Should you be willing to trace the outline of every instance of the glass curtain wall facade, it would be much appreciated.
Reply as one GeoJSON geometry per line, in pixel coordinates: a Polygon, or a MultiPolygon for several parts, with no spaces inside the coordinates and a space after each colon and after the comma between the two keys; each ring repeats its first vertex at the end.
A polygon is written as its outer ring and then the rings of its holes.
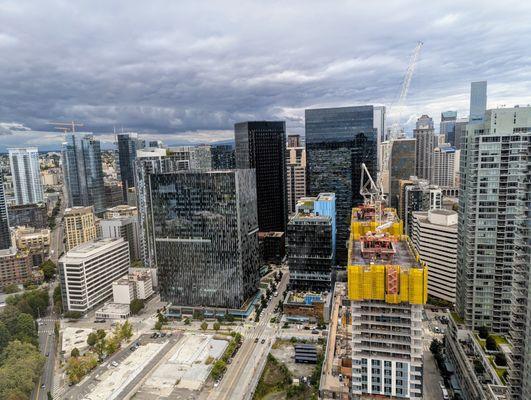
{"type": "Polygon", "coordinates": [[[416,139],[398,139],[393,141],[392,146],[389,169],[390,173],[390,186],[389,201],[392,208],[399,209],[400,184],[398,181],[407,179],[411,176],[415,175],[416,157],[416,139]]]}
{"type": "Polygon", "coordinates": [[[216,170],[233,169],[235,168],[235,151],[233,146],[229,145],[213,145],[211,149],[212,155],[212,168],[216,170]]]}
{"type": "Polygon", "coordinates": [[[440,131],[440,135],[444,135],[445,141],[446,143],[450,143],[453,146],[455,146],[455,129],[457,117],[457,111],[446,111],[441,113],[440,131]]]}
{"type": "Polygon", "coordinates": [[[122,185],[122,193],[124,202],[127,203],[127,193],[129,188],[134,186],[134,163],[136,156],[137,149],[143,147],[139,142],[138,135],[135,133],[125,133],[123,134],[117,134],[118,159],[119,163],[120,174],[122,185]]]}
{"type": "Polygon", "coordinates": [[[149,175],[150,207],[153,241],[161,296],[161,300],[180,306],[234,308],[239,308],[257,292],[259,283],[258,234],[258,223],[256,205],[255,174],[253,170],[244,170],[196,172],[192,171],[172,173],[155,173],[149,175]]]}
{"type": "Polygon", "coordinates": [[[62,161],[65,185],[67,189],[68,207],[81,206],[88,206],[93,205],[96,214],[102,214],[105,210],[105,197],[100,142],[91,135],[87,135],[80,137],[76,134],[69,134],[62,146],[62,161]]]}
{"type": "Polygon", "coordinates": [[[378,129],[374,127],[374,106],[357,106],[351,107],[316,109],[309,109],[305,111],[305,130],[306,134],[308,195],[316,196],[320,193],[336,193],[336,208],[337,238],[336,259],[338,263],[344,264],[347,259],[347,244],[349,236],[350,218],[352,206],[363,203],[363,199],[359,193],[361,184],[361,163],[366,163],[371,175],[375,178],[377,173],[378,129]]]}
{"type": "Polygon", "coordinates": [[[249,121],[235,124],[236,164],[236,168],[241,169],[251,168],[256,170],[256,185],[259,228],[261,232],[285,232],[288,216],[285,160],[286,156],[285,121],[249,121]]]}
{"type": "Polygon", "coordinates": [[[3,176],[0,172],[0,250],[8,249],[12,246],[11,237],[9,226],[9,222],[7,206],[5,198],[4,187],[3,176]]]}

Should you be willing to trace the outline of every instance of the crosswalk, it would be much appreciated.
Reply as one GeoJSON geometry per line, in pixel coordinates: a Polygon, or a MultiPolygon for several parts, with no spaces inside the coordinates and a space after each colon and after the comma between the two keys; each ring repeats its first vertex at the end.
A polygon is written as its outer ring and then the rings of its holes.
{"type": "Polygon", "coordinates": [[[58,380],[54,380],[52,392],[52,395],[54,399],[61,399],[65,393],[66,392],[66,388],[64,384],[62,386],[58,380]]]}

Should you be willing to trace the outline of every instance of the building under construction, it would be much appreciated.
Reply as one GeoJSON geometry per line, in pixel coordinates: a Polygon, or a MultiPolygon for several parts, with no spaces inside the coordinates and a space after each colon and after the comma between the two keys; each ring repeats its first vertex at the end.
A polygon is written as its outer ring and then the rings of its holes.
{"type": "Polygon", "coordinates": [[[398,218],[394,209],[383,208],[379,200],[353,209],[352,214],[348,261],[348,297],[351,304],[350,311],[352,322],[352,364],[351,393],[353,398],[359,399],[379,397],[388,398],[422,398],[423,365],[422,310],[427,298],[427,267],[421,262],[408,237],[403,234],[403,224],[398,218]]]}

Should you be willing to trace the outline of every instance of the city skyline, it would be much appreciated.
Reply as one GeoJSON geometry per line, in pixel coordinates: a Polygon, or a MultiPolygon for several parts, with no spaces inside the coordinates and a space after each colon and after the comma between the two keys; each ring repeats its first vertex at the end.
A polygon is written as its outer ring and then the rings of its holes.
{"type": "Polygon", "coordinates": [[[366,5],[341,4],[333,9],[316,3],[308,11],[299,4],[285,6],[283,14],[251,3],[238,9],[230,3],[223,7],[210,3],[192,7],[186,3],[178,6],[162,2],[163,14],[155,7],[146,11],[133,4],[123,7],[107,4],[98,12],[84,5],[70,6],[51,4],[48,9],[62,24],[49,20],[34,23],[35,14],[26,8],[38,5],[7,3],[2,6],[0,45],[6,61],[0,64],[0,72],[5,78],[0,85],[1,92],[14,94],[0,100],[0,144],[29,146],[38,144],[42,149],[58,149],[61,132],[33,132],[53,130],[48,121],[79,119],[106,144],[113,141],[112,129],[151,134],[150,138],[185,143],[192,139],[206,142],[230,139],[233,123],[248,120],[287,120],[287,133],[304,133],[303,109],[370,104],[392,106],[398,95],[409,58],[416,42],[421,39],[424,43],[402,116],[408,131],[421,112],[436,117],[443,111],[456,110],[459,117],[468,114],[468,85],[470,81],[486,80],[490,82],[488,108],[527,103],[531,81],[525,72],[526,56],[514,58],[512,54],[526,54],[529,8],[527,4],[514,3],[510,8],[491,2],[480,7],[446,2],[435,7],[415,2],[390,4],[384,11],[366,5]],[[81,66],[69,49],[82,48],[91,62],[81,66]],[[326,35],[318,35],[312,31],[315,15],[320,15],[319,23],[326,35]],[[386,22],[381,30],[369,29],[366,25],[376,18],[386,22]],[[31,90],[15,90],[15,82],[35,82],[31,90]],[[276,28],[264,30],[256,21],[257,15],[276,28]],[[77,24],[70,18],[72,11],[84,15],[83,23],[77,24]],[[479,19],[485,21],[480,28],[473,23],[479,19]],[[447,44],[460,42],[458,49],[447,44]],[[297,26],[297,34],[292,34],[292,26],[297,26]],[[413,24],[415,29],[402,29],[413,24]],[[22,102],[28,107],[16,107],[22,102]]]}

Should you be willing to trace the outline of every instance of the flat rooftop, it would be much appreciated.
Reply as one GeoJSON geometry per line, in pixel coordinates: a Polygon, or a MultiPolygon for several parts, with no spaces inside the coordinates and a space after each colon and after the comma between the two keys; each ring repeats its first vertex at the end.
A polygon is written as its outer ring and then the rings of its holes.
{"type": "Polygon", "coordinates": [[[358,240],[353,242],[352,249],[350,256],[349,265],[370,265],[371,263],[376,264],[382,263],[394,265],[399,265],[402,267],[420,267],[420,263],[416,259],[415,255],[411,249],[407,239],[395,241],[393,244],[395,251],[389,258],[381,258],[377,257],[373,258],[364,258],[361,251],[362,242],[358,240]]]}

